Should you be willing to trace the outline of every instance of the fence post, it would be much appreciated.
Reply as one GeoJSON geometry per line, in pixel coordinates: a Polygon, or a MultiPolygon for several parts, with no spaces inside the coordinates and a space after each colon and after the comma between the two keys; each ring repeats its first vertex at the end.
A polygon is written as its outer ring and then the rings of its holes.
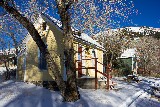
{"type": "Polygon", "coordinates": [[[110,65],[109,63],[107,66],[107,90],[110,90],[109,80],[110,78],[110,68],[111,70],[110,65]]]}
{"type": "Polygon", "coordinates": [[[95,89],[97,89],[97,58],[95,58],[95,89]]]}

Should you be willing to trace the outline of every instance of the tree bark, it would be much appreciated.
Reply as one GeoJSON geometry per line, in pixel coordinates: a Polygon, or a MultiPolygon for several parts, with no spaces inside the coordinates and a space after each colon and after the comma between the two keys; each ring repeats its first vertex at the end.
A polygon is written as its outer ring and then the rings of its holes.
{"type": "Polygon", "coordinates": [[[73,39],[72,30],[70,24],[70,16],[68,12],[69,9],[73,1],[68,2],[68,4],[67,5],[63,5],[67,3],[63,1],[60,1],[63,3],[61,4],[57,1],[58,12],[59,12],[62,24],[64,39],[65,37],[64,41],[65,45],[64,53],[66,58],[67,64],[66,68],[67,72],[67,86],[65,96],[67,101],[75,101],[79,99],[80,99],[80,95],[77,87],[76,74],[76,65],[74,61],[74,54],[73,39]]]}
{"type": "MultiPolygon", "coordinates": [[[[7,61],[4,62],[6,70],[5,74],[4,72],[5,76],[5,80],[9,80],[10,78],[10,74],[9,73],[10,71],[7,65],[8,60],[8,58],[4,58],[7,59],[7,61]]],[[[8,56],[7,55],[7,57],[8,57],[8,56]]]]}

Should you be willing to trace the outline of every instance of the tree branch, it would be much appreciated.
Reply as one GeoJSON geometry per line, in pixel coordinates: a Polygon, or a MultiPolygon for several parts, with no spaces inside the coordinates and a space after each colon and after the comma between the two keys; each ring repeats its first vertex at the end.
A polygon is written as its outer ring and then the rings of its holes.
{"type": "MultiPolygon", "coordinates": [[[[40,36],[38,32],[35,28],[33,24],[31,24],[33,23],[29,21],[26,17],[22,16],[18,10],[10,6],[9,5],[6,1],[5,3],[4,0],[0,0],[0,6],[4,8],[7,12],[13,16],[15,17],[13,18],[16,18],[28,31],[32,36],[37,45],[40,46],[40,45],[44,47],[46,47],[43,41],[42,41],[40,36]],[[38,42],[35,41],[40,41],[38,42]]],[[[42,52],[45,51],[44,49],[40,48],[40,49],[42,52]]]]}

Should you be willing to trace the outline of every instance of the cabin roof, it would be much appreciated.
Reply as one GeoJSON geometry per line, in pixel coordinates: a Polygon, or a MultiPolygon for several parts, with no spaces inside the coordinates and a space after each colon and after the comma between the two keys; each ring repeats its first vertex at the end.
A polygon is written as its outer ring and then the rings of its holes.
{"type": "MultiPolygon", "coordinates": [[[[83,44],[88,45],[101,50],[104,51],[105,51],[104,47],[97,42],[95,41],[97,40],[93,40],[91,37],[84,33],[81,33],[79,37],[79,35],[75,33],[76,34],[72,34],[74,35],[74,39],[75,41],[83,43],[83,44]]],[[[58,20],[46,14],[42,13],[39,17],[35,22],[34,25],[36,29],[36,27],[40,22],[41,24],[42,19],[46,20],[45,21],[50,23],[54,26],[59,30],[62,32],[63,32],[62,25],[61,21],[58,20]]],[[[31,36],[29,33],[24,37],[24,38],[20,44],[21,45],[26,45],[29,40],[30,40],[31,36]]],[[[26,46],[22,46],[24,47],[23,52],[26,48],[26,46]]],[[[77,32],[73,29],[72,27],[73,32],[77,32]]]]}
{"type": "Polygon", "coordinates": [[[124,50],[120,57],[120,58],[124,58],[135,57],[136,52],[136,48],[132,48],[124,50]]]}
{"type": "MultiPolygon", "coordinates": [[[[91,37],[84,33],[82,33],[79,35],[75,33],[74,35],[74,39],[79,42],[81,42],[87,45],[91,45],[91,46],[95,47],[104,51],[105,50],[104,47],[97,42],[95,42],[97,41],[91,38],[91,37]]],[[[53,22],[51,23],[59,29],[59,30],[63,32],[61,21],[58,20],[50,16],[43,13],[42,12],[42,17],[47,21],[53,22]]],[[[72,28],[73,33],[74,32],[79,32],[77,31],[76,30],[72,28]]]]}

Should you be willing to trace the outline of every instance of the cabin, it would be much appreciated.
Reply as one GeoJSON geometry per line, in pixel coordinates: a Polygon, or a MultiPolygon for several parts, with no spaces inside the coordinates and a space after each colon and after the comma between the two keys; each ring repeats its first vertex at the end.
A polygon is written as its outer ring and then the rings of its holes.
{"type": "Polygon", "coordinates": [[[138,69],[137,65],[137,61],[135,60],[137,60],[136,53],[136,49],[135,48],[132,48],[124,50],[120,57],[120,58],[124,63],[125,64],[127,65],[129,69],[127,70],[129,71],[125,71],[129,73],[125,73],[129,75],[130,75],[134,74],[132,75],[136,75],[137,73],[137,67],[138,69]]]}
{"type": "MultiPolygon", "coordinates": [[[[39,51],[38,47],[30,35],[28,34],[24,39],[21,44],[20,47],[21,47],[21,51],[18,56],[18,57],[17,80],[21,81],[34,83],[37,84],[41,84],[44,86],[46,82],[49,83],[53,83],[54,81],[54,75],[52,75],[51,71],[47,69],[47,66],[46,61],[43,54],[39,51]]],[[[72,30],[75,32],[74,37],[74,45],[75,55],[74,57],[77,71],[76,72],[77,76],[77,80],[79,78],[93,78],[93,79],[102,77],[104,72],[103,58],[103,54],[104,48],[98,43],[86,34],[82,33],[77,35],[76,31],[72,30]]],[[[41,14],[37,21],[34,24],[35,28],[37,29],[46,45],[50,53],[58,67],[63,77],[64,81],[67,81],[67,72],[66,70],[64,50],[63,31],[61,28],[61,22],[45,14],[41,14]]]]}

